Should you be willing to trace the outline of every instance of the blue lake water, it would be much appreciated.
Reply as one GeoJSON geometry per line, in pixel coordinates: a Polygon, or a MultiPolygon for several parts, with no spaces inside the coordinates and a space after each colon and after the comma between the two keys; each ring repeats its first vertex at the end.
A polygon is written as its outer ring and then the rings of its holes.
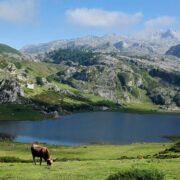
{"type": "Polygon", "coordinates": [[[162,135],[175,135],[180,134],[180,114],[132,114],[116,112],[92,112],[90,113],[79,113],[71,115],[64,116],[58,119],[52,119],[40,121],[0,121],[0,133],[7,133],[16,136],[15,141],[22,142],[43,142],[51,144],[74,145],[96,143],[124,144],[136,143],[141,142],[166,142],[169,140],[159,137],[162,135]]]}

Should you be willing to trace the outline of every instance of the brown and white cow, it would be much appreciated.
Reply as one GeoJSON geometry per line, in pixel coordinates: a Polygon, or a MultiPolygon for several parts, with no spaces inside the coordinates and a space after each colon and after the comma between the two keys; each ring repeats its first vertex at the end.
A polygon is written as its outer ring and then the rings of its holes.
{"type": "Polygon", "coordinates": [[[43,159],[48,163],[46,164],[51,166],[52,164],[56,159],[54,159],[51,157],[49,152],[47,148],[39,145],[33,144],[32,143],[31,150],[32,154],[34,163],[36,165],[35,157],[39,157],[40,159],[40,166],[42,162],[42,158],[43,159]]]}

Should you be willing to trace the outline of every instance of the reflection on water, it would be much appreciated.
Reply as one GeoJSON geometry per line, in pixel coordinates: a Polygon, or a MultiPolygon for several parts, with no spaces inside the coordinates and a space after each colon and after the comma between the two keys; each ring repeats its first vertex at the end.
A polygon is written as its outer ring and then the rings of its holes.
{"type": "Polygon", "coordinates": [[[19,142],[32,142],[36,141],[49,143],[54,144],[73,145],[95,143],[103,143],[124,144],[140,142],[165,142],[168,140],[158,137],[161,135],[171,135],[180,134],[180,115],[170,114],[131,114],[116,112],[95,112],[93,113],[82,113],[65,116],[55,120],[35,121],[0,121],[0,133],[7,133],[13,135],[17,137],[15,140],[19,142]]]}

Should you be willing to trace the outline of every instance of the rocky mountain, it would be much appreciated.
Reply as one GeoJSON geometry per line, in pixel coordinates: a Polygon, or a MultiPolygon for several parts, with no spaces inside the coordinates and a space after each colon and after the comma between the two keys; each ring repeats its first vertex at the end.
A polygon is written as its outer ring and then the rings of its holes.
{"type": "MultiPolygon", "coordinates": [[[[62,64],[54,64],[39,62],[34,62],[20,59],[16,59],[5,55],[0,55],[0,110],[5,109],[5,110],[9,107],[12,108],[12,106],[8,105],[13,105],[13,112],[12,111],[10,119],[18,119],[13,115],[15,114],[22,119],[23,119],[19,114],[23,114],[25,110],[27,112],[26,116],[29,117],[28,114],[33,112],[36,116],[40,118],[51,117],[57,117],[61,114],[71,113],[78,111],[91,111],[96,109],[101,110],[105,107],[107,109],[120,107],[120,105],[113,102],[105,98],[86,93],[72,87],[56,81],[51,81],[49,77],[57,73],[66,69],[66,66],[62,64]],[[4,106],[9,106],[6,108],[4,106]]],[[[6,117],[5,112],[0,112],[6,117]]],[[[37,118],[30,115],[31,118],[35,119],[37,118]]]]}
{"type": "Polygon", "coordinates": [[[180,45],[175,45],[177,46],[172,46],[166,53],[166,55],[170,55],[175,56],[179,58],[180,58],[180,45]]]}
{"type": "Polygon", "coordinates": [[[33,108],[33,110],[51,117],[56,117],[60,114],[81,111],[107,110],[122,110],[126,109],[133,104],[140,104],[147,105],[154,108],[154,104],[157,109],[174,110],[180,110],[180,58],[162,53],[172,44],[178,42],[179,32],[171,31],[162,31],[146,38],[120,37],[114,34],[101,37],[91,36],[69,40],[63,40],[45,44],[38,45],[31,48],[24,48],[22,53],[5,45],[0,45],[0,106],[8,104],[21,105],[33,108]],[[23,52],[40,53],[41,54],[25,54],[23,52]],[[153,49],[157,46],[157,50],[153,49]]]}
{"type": "Polygon", "coordinates": [[[44,61],[59,64],[63,64],[66,68],[48,77],[51,81],[55,81],[60,83],[67,84],[82,91],[107,98],[117,103],[125,102],[134,103],[152,103],[159,105],[163,108],[174,109],[178,108],[177,103],[177,98],[179,93],[180,69],[180,59],[167,56],[150,57],[140,56],[125,56],[118,53],[96,53],[91,51],[87,51],[75,49],[60,49],[47,53],[44,61]],[[66,58],[63,59],[64,54],[66,54],[66,58]]]}
{"type": "Polygon", "coordinates": [[[47,43],[44,43],[36,45],[28,45],[22,48],[21,51],[23,53],[33,54],[37,54],[41,53],[48,52],[59,49],[60,48],[64,49],[71,48],[76,48],[96,51],[97,52],[119,52],[130,53],[138,55],[157,53],[164,54],[170,47],[179,43],[180,43],[180,33],[179,31],[169,30],[160,30],[162,31],[152,32],[144,32],[137,34],[133,36],[123,37],[119,36],[116,34],[108,34],[104,36],[100,37],[96,36],[86,36],[81,38],[77,38],[64,40],[59,40],[47,43]]]}

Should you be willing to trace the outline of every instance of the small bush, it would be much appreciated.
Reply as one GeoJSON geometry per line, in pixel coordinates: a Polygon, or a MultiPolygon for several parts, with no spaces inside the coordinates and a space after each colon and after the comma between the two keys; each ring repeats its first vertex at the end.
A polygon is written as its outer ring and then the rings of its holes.
{"type": "Polygon", "coordinates": [[[14,62],[14,66],[15,65],[17,69],[21,69],[22,67],[22,65],[18,62],[14,62]]]}
{"type": "Polygon", "coordinates": [[[44,84],[42,78],[38,76],[37,78],[36,76],[36,81],[38,85],[43,86],[44,84]]]}
{"type": "Polygon", "coordinates": [[[177,94],[174,98],[174,100],[178,107],[180,107],[180,94],[177,94]]]}
{"type": "Polygon", "coordinates": [[[147,170],[133,169],[135,170],[130,170],[122,172],[119,172],[115,174],[111,175],[106,179],[108,180],[163,180],[164,178],[164,174],[163,174],[156,170],[147,170]]]}
{"type": "Polygon", "coordinates": [[[6,61],[4,58],[0,57],[0,68],[3,69],[7,67],[8,65],[7,59],[6,61]]]}
{"type": "Polygon", "coordinates": [[[175,153],[180,152],[180,142],[179,141],[173,145],[169,150],[169,151],[173,152],[177,152],[175,153]]]}
{"type": "Polygon", "coordinates": [[[130,74],[131,73],[127,73],[123,72],[122,73],[118,73],[118,77],[120,81],[122,86],[126,86],[129,81],[134,79],[132,77],[130,74]]]}
{"type": "Polygon", "coordinates": [[[53,77],[49,76],[46,78],[49,83],[51,83],[53,81],[53,77]]]}
{"type": "Polygon", "coordinates": [[[180,155],[176,154],[160,154],[153,156],[158,159],[166,159],[179,158],[180,156],[180,155]]]}
{"type": "Polygon", "coordinates": [[[29,73],[29,70],[27,69],[24,70],[26,71],[24,72],[29,73]]]}

